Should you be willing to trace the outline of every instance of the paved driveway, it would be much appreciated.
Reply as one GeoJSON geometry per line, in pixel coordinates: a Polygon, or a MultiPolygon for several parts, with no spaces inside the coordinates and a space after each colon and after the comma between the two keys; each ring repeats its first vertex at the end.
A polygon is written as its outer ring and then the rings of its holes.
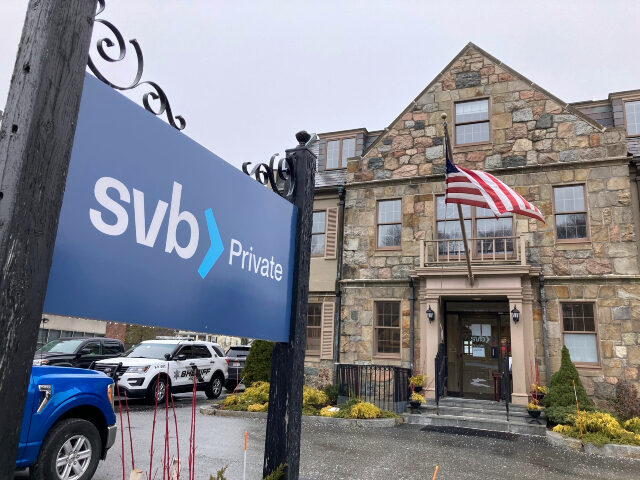
{"type": "MultiPolygon", "coordinates": [[[[390,479],[431,479],[436,464],[440,467],[437,479],[474,480],[513,479],[562,480],[595,479],[640,480],[640,461],[623,460],[592,456],[553,448],[544,441],[525,438],[510,440],[465,436],[421,431],[418,427],[404,426],[388,429],[373,429],[303,425],[301,478],[314,480],[341,479],[385,480],[390,479]]],[[[196,451],[197,479],[209,480],[209,475],[228,463],[227,478],[233,480],[242,479],[243,433],[248,430],[248,444],[247,479],[261,479],[262,459],[265,437],[265,420],[206,416],[197,413],[196,451]]],[[[131,420],[134,427],[132,432],[137,466],[147,469],[149,461],[150,434],[153,411],[140,406],[132,409],[131,420]]],[[[120,438],[105,461],[101,463],[93,480],[117,480],[121,479],[120,438]]],[[[190,401],[179,401],[176,410],[180,431],[181,455],[186,468],[190,413],[190,401]]],[[[160,464],[163,445],[164,413],[159,411],[156,429],[154,466],[155,478],[162,479],[162,472],[155,469],[160,464]]],[[[171,436],[172,455],[175,455],[175,436],[171,436]]],[[[130,460],[128,442],[125,459],[128,467],[130,460]]]]}

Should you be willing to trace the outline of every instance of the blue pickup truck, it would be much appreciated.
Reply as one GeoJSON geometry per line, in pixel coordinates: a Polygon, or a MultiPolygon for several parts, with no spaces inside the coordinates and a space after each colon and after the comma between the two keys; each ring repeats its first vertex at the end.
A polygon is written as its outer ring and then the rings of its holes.
{"type": "Polygon", "coordinates": [[[116,436],[116,419],[113,406],[114,390],[113,379],[102,373],[90,370],[50,366],[34,366],[31,373],[21,429],[16,469],[30,468],[31,478],[37,480],[89,480],[93,475],[100,459],[104,459],[108,450],[114,443],[116,436]]]}

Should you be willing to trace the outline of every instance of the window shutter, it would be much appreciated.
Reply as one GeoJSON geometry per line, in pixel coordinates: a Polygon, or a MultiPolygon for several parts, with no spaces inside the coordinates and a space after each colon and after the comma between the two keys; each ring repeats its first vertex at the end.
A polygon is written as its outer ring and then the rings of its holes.
{"type": "Polygon", "coordinates": [[[336,259],[337,251],[337,241],[338,219],[338,207],[333,208],[328,208],[326,212],[326,232],[325,255],[325,259],[336,259]]]}
{"type": "Polygon", "coordinates": [[[322,318],[321,341],[321,347],[320,358],[324,360],[333,360],[334,321],[335,307],[335,302],[322,302],[322,318]]]}

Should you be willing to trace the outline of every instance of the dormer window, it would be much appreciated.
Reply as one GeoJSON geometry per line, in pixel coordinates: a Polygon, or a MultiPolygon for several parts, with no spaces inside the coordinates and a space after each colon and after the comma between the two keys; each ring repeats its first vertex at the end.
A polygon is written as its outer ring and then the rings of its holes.
{"type": "Polygon", "coordinates": [[[348,158],[355,156],[355,149],[356,143],[355,138],[346,138],[344,139],[331,140],[327,141],[326,162],[325,168],[328,170],[333,169],[346,168],[348,158]]]}
{"type": "Polygon", "coordinates": [[[625,112],[625,120],[627,131],[628,136],[640,136],[640,100],[635,100],[631,101],[624,102],[625,112]]]}

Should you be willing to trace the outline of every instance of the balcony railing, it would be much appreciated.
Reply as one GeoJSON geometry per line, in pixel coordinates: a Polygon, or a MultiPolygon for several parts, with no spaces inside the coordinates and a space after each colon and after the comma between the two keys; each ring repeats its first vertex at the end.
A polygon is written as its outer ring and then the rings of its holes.
{"type": "MultiPolygon", "coordinates": [[[[467,238],[472,263],[497,263],[526,265],[526,244],[524,235],[518,236],[467,238]]],[[[420,252],[420,265],[429,266],[440,264],[466,262],[466,253],[462,239],[441,239],[437,240],[423,240],[420,252]]]]}

